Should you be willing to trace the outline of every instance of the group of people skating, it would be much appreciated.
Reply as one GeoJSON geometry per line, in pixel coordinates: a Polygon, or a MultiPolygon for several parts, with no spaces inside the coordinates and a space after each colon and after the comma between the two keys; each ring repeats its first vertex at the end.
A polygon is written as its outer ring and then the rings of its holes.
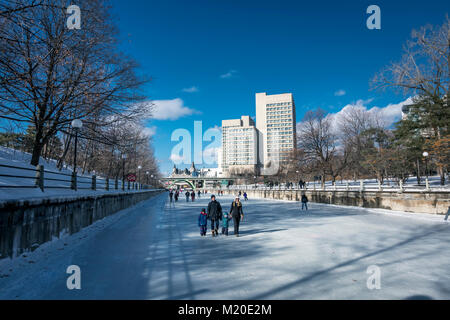
{"type": "MultiPolygon", "coordinates": [[[[176,190],[175,192],[172,190],[171,189],[169,193],[170,203],[177,202],[179,202],[178,201],[180,194],[180,190],[176,190]]],[[[194,202],[196,197],[196,193],[193,191],[190,192],[188,189],[185,193],[186,201],[188,203],[190,198],[192,202],[194,202]]],[[[199,198],[201,197],[201,193],[200,189],[197,193],[197,197],[199,198]]]]}
{"type": "MultiPolygon", "coordinates": [[[[240,190],[238,194],[232,203],[229,212],[223,211],[220,203],[216,200],[216,196],[212,195],[209,203],[207,209],[203,208],[198,218],[198,225],[200,228],[200,235],[206,237],[208,221],[209,220],[211,224],[211,232],[213,237],[217,237],[219,234],[219,227],[222,222],[222,229],[221,234],[228,236],[229,232],[229,222],[233,219],[234,229],[234,235],[238,237],[239,235],[239,226],[244,217],[243,208],[240,199],[242,194],[246,202],[248,200],[248,196],[246,192],[242,193],[240,190]]],[[[174,199],[177,203],[180,194],[180,190],[172,191],[171,189],[169,195],[171,204],[174,199]]],[[[309,200],[305,194],[302,194],[301,199],[302,206],[301,210],[308,209],[308,204],[309,200]]],[[[185,194],[187,203],[190,197],[194,203],[196,195],[194,191],[187,190],[185,194]]],[[[202,192],[200,190],[196,193],[200,199],[202,192]]],[[[218,195],[223,195],[223,191],[218,191],[218,195]]],[[[204,193],[206,193],[205,189],[204,193]]]]}
{"type": "MultiPolygon", "coordinates": [[[[248,200],[248,196],[246,192],[243,193],[244,199],[246,202],[248,200]]],[[[239,198],[242,194],[242,193],[240,190],[238,194],[239,196],[239,198]]]]}
{"type": "Polygon", "coordinates": [[[243,209],[240,200],[239,196],[237,196],[231,205],[229,212],[223,211],[220,203],[216,199],[215,195],[211,195],[211,200],[208,205],[207,209],[203,208],[199,216],[198,220],[198,224],[200,228],[200,235],[206,237],[208,220],[210,220],[211,226],[211,231],[213,238],[219,235],[219,230],[220,222],[222,222],[222,234],[228,237],[229,222],[233,219],[234,227],[234,235],[238,237],[239,235],[239,226],[244,217],[243,209]]]}

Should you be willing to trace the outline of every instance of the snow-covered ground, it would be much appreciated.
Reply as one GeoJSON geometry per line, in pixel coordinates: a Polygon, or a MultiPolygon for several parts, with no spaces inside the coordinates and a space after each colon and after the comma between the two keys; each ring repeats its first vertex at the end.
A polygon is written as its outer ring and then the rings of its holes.
{"type": "MultiPolygon", "coordinates": [[[[450,299],[450,274],[447,269],[450,264],[450,224],[443,221],[443,217],[354,207],[342,207],[311,203],[309,212],[302,212],[296,202],[254,199],[244,203],[245,218],[241,228],[241,237],[225,236],[201,238],[197,225],[197,218],[201,208],[206,207],[209,195],[188,203],[182,199],[174,207],[167,203],[167,193],[99,221],[79,233],[46,244],[34,251],[12,260],[0,260],[0,299],[412,299],[417,298],[450,299]],[[81,269],[81,290],[70,291],[66,287],[66,267],[77,264],[81,269]],[[366,283],[368,278],[367,269],[374,264],[381,269],[381,289],[368,290],[366,283]]],[[[224,209],[229,209],[232,197],[218,197],[224,209]]]]}
{"type": "Polygon", "coordinates": [[[97,177],[97,191],[91,190],[92,173],[83,175],[79,172],[77,176],[79,189],[76,191],[70,189],[72,169],[68,167],[64,168],[60,171],[55,160],[51,160],[47,161],[41,157],[40,164],[44,166],[45,188],[43,193],[39,188],[16,188],[19,186],[34,186],[36,172],[32,171],[5,167],[6,166],[11,166],[29,169],[37,169],[29,164],[31,158],[30,154],[9,148],[0,147],[0,174],[6,175],[27,177],[28,178],[6,177],[0,176],[0,201],[13,200],[26,200],[48,198],[70,198],[88,195],[98,195],[115,192],[121,192],[121,180],[119,183],[119,190],[114,190],[114,180],[110,178],[110,191],[105,191],[106,181],[103,177],[97,177]],[[48,179],[57,179],[62,181],[46,180],[48,179]],[[8,188],[4,186],[13,186],[13,188],[8,188]]]}

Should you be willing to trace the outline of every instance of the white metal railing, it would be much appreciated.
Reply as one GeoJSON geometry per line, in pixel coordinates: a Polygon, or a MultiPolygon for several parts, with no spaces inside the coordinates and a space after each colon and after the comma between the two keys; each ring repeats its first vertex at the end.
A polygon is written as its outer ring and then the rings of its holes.
{"type": "Polygon", "coordinates": [[[361,192],[366,191],[375,192],[373,191],[386,192],[450,192],[450,185],[443,186],[417,185],[406,185],[401,182],[397,185],[385,185],[370,183],[365,183],[363,180],[358,183],[353,182],[349,183],[336,185],[331,185],[327,184],[323,186],[320,184],[307,183],[304,188],[301,188],[297,185],[293,185],[288,187],[284,185],[271,186],[271,187],[264,185],[257,184],[243,185],[233,185],[226,187],[229,190],[245,191],[254,190],[288,190],[299,191],[303,190],[312,191],[357,191],[361,192]]]}

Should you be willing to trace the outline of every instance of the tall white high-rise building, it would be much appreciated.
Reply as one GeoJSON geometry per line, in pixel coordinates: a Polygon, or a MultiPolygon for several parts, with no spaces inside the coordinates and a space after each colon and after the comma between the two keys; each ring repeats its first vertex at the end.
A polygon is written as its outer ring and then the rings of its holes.
{"type": "Polygon", "coordinates": [[[256,127],[259,133],[259,160],[262,167],[267,167],[270,162],[274,160],[279,160],[281,164],[287,160],[290,153],[296,149],[296,113],[294,99],[291,93],[272,95],[268,95],[265,93],[256,93],[256,127]]]}
{"type": "Polygon", "coordinates": [[[225,120],[222,121],[222,161],[221,165],[223,170],[233,174],[248,172],[254,173],[258,164],[258,136],[254,121],[250,116],[242,116],[241,119],[225,120]]]}

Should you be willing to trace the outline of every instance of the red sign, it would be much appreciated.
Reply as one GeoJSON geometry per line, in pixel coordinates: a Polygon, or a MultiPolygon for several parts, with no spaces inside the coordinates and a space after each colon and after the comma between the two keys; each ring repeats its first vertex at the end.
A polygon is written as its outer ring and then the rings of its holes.
{"type": "Polygon", "coordinates": [[[127,179],[127,181],[132,182],[136,182],[136,175],[134,174],[128,174],[127,179]]]}

